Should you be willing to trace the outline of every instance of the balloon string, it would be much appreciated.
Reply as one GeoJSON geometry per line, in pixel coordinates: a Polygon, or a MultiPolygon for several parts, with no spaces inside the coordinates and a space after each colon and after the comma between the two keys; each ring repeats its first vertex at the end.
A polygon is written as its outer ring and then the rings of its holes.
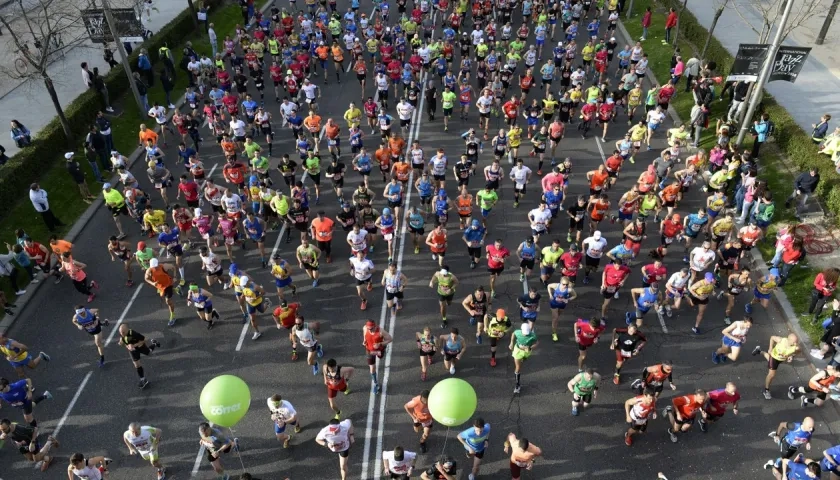
{"type": "MultiPolygon", "coordinates": [[[[242,472],[244,473],[246,469],[242,458],[240,449],[237,445],[236,452],[237,458],[239,459],[241,467],[242,467],[242,472]]],[[[234,430],[230,427],[228,427],[232,437],[236,438],[234,430]]]]}
{"type": "Polygon", "coordinates": [[[447,427],[446,434],[442,448],[441,454],[444,454],[446,449],[446,446],[448,439],[451,427],[447,427]]]}

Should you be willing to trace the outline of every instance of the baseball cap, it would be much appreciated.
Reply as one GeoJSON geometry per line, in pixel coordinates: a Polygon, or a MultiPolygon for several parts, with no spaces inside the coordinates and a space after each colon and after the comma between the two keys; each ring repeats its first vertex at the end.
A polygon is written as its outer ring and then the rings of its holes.
{"type": "Polygon", "coordinates": [[[109,183],[104,183],[102,188],[105,190],[112,188],[112,185],[109,183]]]}
{"type": "Polygon", "coordinates": [[[137,246],[137,250],[140,251],[145,250],[146,248],[146,243],[143,241],[138,241],[137,246]]]}
{"type": "Polygon", "coordinates": [[[521,329],[522,334],[527,335],[531,333],[531,327],[530,323],[526,322],[522,324],[521,329]]]}
{"type": "Polygon", "coordinates": [[[68,160],[73,158],[74,154],[73,152],[68,152],[64,154],[65,159],[69,159],[68,160]]]}
{"type": "Polygon", "coordinates": [[[150,267],[154,268],[159,266],[159,260],[155,258],[151,258],[149,262],[150,267]]]}
{"type": "Polygon", "coordinates": [[[593,234],[593,238],[596,240],[598,240],[602,238],[602,233],[599,231],[595,231],[593,234]]]}
{"type": "Polygon", "coordinates": [[[715,277],[713,273],[709,272],[707,272],[704,277],[707,282],[713,282],[715,279],[715,277]]]}

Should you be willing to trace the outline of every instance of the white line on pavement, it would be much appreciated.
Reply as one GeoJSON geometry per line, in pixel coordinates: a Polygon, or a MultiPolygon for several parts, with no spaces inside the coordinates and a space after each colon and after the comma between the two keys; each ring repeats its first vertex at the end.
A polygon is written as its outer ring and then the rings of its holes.
{"type": "Polygon", "coordinates": [[[605,154],[602,148],[600,140],[596,137],[595,136],[594,140],[601,157],[603,163],[606,164],[606,159],[605,154]]]}
{"type": "Polygon", "coordinates": [[[143,287],[143,282],[137,286],[134,293],[129,301],[126,305],[122,313],[117,322],[112,329],[104,345],[106,347],[112,342],[120,326],[123,322],[125,318],[133,304],[136,300],[139,294],[143,287]]]}
{"type": "Polygon", "coordinates": [[[92,374],[92,371],[89,371],[85,376],[82,382],[76,391],[64,413],[53,432],[52,431],[52,436],[57,437],[67,420],[71,412],[79,398],[81,394],[84,390],[92,374]]]}

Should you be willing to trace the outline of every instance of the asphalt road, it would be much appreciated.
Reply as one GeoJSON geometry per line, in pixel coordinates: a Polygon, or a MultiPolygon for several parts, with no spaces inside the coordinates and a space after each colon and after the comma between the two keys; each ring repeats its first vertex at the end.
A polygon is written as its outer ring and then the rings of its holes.
{"type": "MultiPolygon", "coordinates": [[[[36,415],[44,431],[58,430],[62,445],[48,478],[60,478],[72,452],[113,457],[110,479],[145,479],[154,473],[139,458],[129,457],[120,437],[130,421],[163,428],[162,460],[168,467],[169,478],[215,478],[200,453],[196,428],[203,418],[198,407],[200,390],[209,379],[224,373],[241,376],[252,389],[251,411],[233,430],[242,443],[241,461],[231,454],[223,459],[231,474],[243,468],[262,479],[338,479],[336,457],[312,441],[331,416],[320,377],[313,378],[304,361],[291,362],[286,332],[268,328],[271,319],[263,315],[264,336],[255,342],[245,335],[233,294],[216,290],[214,303],[224,319],[209,332],[180,299],[177,326],[168,329],[165,308],[149,286],[125,288],[121,265],[109,261],[105,241],[115,230],[107,211],[102,208],[77,240],[74,253],[102,287],[93,305],[113,322],[120,320],[162,343],[162,348],[143,360],[151,384],[140,392],[127,352],[112,340],[106,348],[107,364],[100,370],[92,340],[70,323],[73,305],[84,300],[68,282],[45,285],[17,321],[8,336],[52,355],[53,362],[31,374],[38,390],[49,389],[56,397],[37,406],[36,415]],[[296,406],[305,428],[285,451],[274,438],[264,399],[277,392],[296,406]]],[[[797,403],[783,399],[785,385],[805,382],[810,374],[803,358],[779,370],[771,402],[760,396],[766,364],[746,354],[736,365],[714,366],[709,356],[719,344],[724,304],[712,300],[706,315],[704,334],[691,335],[694,312],[685,310],[667,320],[667,335],[651,316],[644,330],[649,342],[639,357],[626,365],[622,385],[603,384],[593,408],[573,418],[565,384],[576,372],[577,349],[571,338],[571,321],[597,313],[601,299],[596,282],[577,288],[579,297],[564,316],[561,342],[552,343],[548,331],[549,311],[544,299],[538,329],[541,344],[524,369],[522,394],[513,395],[513,364],[504,348],[500,348],[498,367],[490,368],[488,343],[476,347],[464,310],[454,305],[449,316],[450,325],[460,327],[469,347],[455,374],[473,384],[480,400],[476,414],[492,424],[491,445],[482,469],[483,478],[507,478],[507,456],[502,453],[503,436],[510,431],[526,436],[546,454],[525,477],[551,479],[590,478],[608,479],[653,478],[661,470],[671,478],[752,478],[776,450],[766,434],[782,421],[798,421],[804,414],[797,403]],[[644,366],[673,359],[678,394],[723,387],[728,380],[736,382],[742,395],[740,415],[729,414],[705,434],[696,431],[671,444],[665,432],[665,422],[657,419],[631,449],[623,446],[623,402],[630,397],[629,382],[644,366]]],[[[427,325],[441,335],[435,293],[427,285],[437,267],[426,250],[414,256],[410,243],[398,258],[409,281],[404,308],[395,319],[385,315],[382,288],[375,289],[367,312],[360,311],[343,259],[350,254],[341,234],[335,235],[333,264],[324,264],[321,286],[312,288],[297,268],[298,298],[308,321],[320,320],[326,357],[357,368],[350,395],[337,399],[355,426],[357,441],[351,452],[351,478],[372,478],[379,468],[381,452],[399,444],[416,451],[418,442],[402,404],[447,376],[439,360],[431,367],[429,381],[421,383],[413,335],[427,325]],[[367,318],[385,324],[395,340],[378,372],[385,385],[381,395],[371,395],[359,330],[367,318]]],[[[501,238],[512,251],[528,233],[526,213],[538,203],[536,180],[518,209],[513,208],[510,181],[501,188],[501,202],[489,218],[489,238],[501,238]]],[[[575,162],[568,192],[571,197],[587,192],[585,173],[603,161],[596,139],[581,139],[571,127],[557,154],[575,162]]],[[[439,116],[433,123],[418,114],[415,133],[427,153],[442,146],[451,160],[464,148],[458,134],[475,125],[454,119],[446,133],[439,116]]],[[[484,264],[472,271],[457,228],[450,228],[448,263],[461,282],[456,299],[489,282],[484,264]]],[[[362,97],[354,78],[347,76],[339,89],[334,83],[323,89],[322,117],[341,118],[348,102],[362,97]]],[[[436,425],[426,454],[419,457],[418,466],[427,467],[443,452],[467,466],[453,430],[436,425]]],[[[493,307],[513,311],[524,286],[512,261],[499,281],[493,307]]],[[[757,308],[749,343],[766,345],[769,336],[785,331],[778,313],[757,308]]],[[[8,446],[0,452],[0,477],[17,479],[44,478],[8,446]]],[[[812,457],[828,447],[837,425],[834,407],[808,410],[819,421],[812,457]]],[[[653,151],[640,154],[634,166],[627,163],[613,195],[625,192],[665,143],[658,133],[653,151]]],[[[236,252],[236,261],[271,290],[269,272],[261,269],[255,249],[236,252]]],[[[610,380],[614,358],[604,342],[591,350],[588,362],[610,380]]],[[[609,312],[609,328],[623,326],[622,317],[630,302],[629,292],[623,292],[609,312]]],[[[277,126],[274,163],[283,152],[293,153],[292,137],[277,126]]],[[[266,243],[291,261],[295,244],[288,245],[270,231],[266,243]]],[[[218,148],[207,141],[202,156],[208,168],[222,161],[218,148]]],[[[199,259],[193,252],[187,256],[187,278],[200,280],[199,259]]],[[[381,242],[372,257],[379,279],[388,257],[381,242]]],[[[680,213],[696,210],[703,200],[696,190],[681,204],[680,213]]],[[[611,128],[605,150],[626,130],[622,114],[611,128]]],[[[333,193],[322,193],[321,206],[332,216],[339,210],[333,193]]],[[[611,247],[621,238],[618,225],[603,225],[611,247]]],[[[682,266],[677,254],[666,260],[670,273],[682,266]]],[[[1,414],[19,422],[22,416],[6,406],[1,414]]],[[[129,244],[141,239],[137,227],[130,225],[129,244]]],[[[486,147],[479,166],[487,165],[493,155],[486,147]]],[[[381,178],[371,177],[375,192],[382,193],[381,178]]],[[[656,235],[650,235],[642,251],[656,246],[656,235]]],[[[348,189],[357,186],[359,175],[348,175],[348,189]]],[[[174,167],[175,150],[169,148],[167,165],[174,167]]],[[[147,188],[141,166],[134,173],[147,188]]],[[[481,182],[474,178],[469,186],[473,194],[481,182]]],[[[15,373],[5,365],[0,372],[12,378],[15,373]]],[[[565,237],[565,222],[559,222],[560,238],[565,237]]],[[[636,287],[640,279],[635,272],[629,283],[636,287]]],[[[275,103],[266,104],[279,117],[275,103]]],[[[536,171],[534,159],[525,161],[536,171]]]]}

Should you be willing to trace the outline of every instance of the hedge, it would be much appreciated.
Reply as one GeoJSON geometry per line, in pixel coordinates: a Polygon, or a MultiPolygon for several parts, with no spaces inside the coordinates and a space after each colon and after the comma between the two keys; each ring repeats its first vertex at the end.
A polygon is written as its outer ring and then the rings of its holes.
{"type": "MultiPolygon", "coordinates": [[[[75,99],[63,109],[75,138],[69,143],[57,115],[36,134],[32,144],[13,156],[0,171],[0,205],[15,205],[23,192],[45,172],[64,156],[60,154],[74,148],[67,145],[76,145],[87,134],[96,114],[102,107],[101,98],[98,93],[88,90],[75,99]]],[[[166,44],[171,47],[177,47],[193,34],[196,28],[191,10],[187,9],[177,16],[152,37],[134,49],[129,58],[129,64],[135,68],[140,49],[144,47],[149,53],[150,60],[156,65],[159,61],[157,53],[159,48],[166,44]]],[[[119,98],[131,90],[121,63],[109,71],[104,78],[111,99],[119,98]]],[[[204,4],[213,8],[225,4],[224,0],[204,0],[204,4]]],[[[9,210],[4,208],[0,212],[0,219],[4,219],[9,210]]],[[[172,51],[177,56],[179,52],[172,51]]]]}
{"type": "MultiPolygon", "coordinates": [[[[816,193],[830,216],[837,218],[840,214],[840,177],[829,156],[817,154],[817,146],[812,142],[810,132],[804,131],[784,108],[766,91],[763,100],[763,111],[767,113],[776,126],[775,142],[781,152],[797,172],[805,171],[815,166],[819,167],[821,180],[816,193]]],[[[700,24],[687,8],[679,16],[679,36],[694,45],[699,51],[706,40],[709,31],[700,24]]],[[[717,62],[717,71],[724,75],[731,69],[733,57],[714,36],[706,52],[706,60],[717,62]]],[[[682,7],[682,2],[677,0],[661,0],[665,8],[673,7],[679,12],[682,7]]],[[[828,112],[814,112],[814,123],[819,122],[819,117],[828,112]]],[[[680,112],[684,119],[689,112],[680,112]]]]}

